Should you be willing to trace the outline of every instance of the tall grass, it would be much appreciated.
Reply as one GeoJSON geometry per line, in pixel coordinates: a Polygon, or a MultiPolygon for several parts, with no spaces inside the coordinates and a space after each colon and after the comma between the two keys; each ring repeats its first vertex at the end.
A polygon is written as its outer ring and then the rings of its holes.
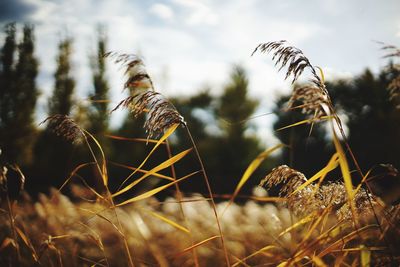
{"type": "MultiPolygon", "coordinates": [[[[312,65],[309,59],[298,48],[288,45],[286,40],[261,44],[252,52],[272,53],[273,59],[280,70],[286,68],[286,78],[291,78],[293,83],[308,72],[309,78],[305,85],[294,90],[288,104],[288,109],[300,109],[308,115],[307,119],[285,127],[279,130],[306,124],[312,125],[316,123],[330,123],[332,134],[332,142],[336,149],[330,160],[314,175],[308,178],[298,170],[285,165],[278,166],[265,175],[251,197],[239,194],[243,186],[271,153],[282,148],[283,144],[267,149],[249,164],[232,195],[214,196],[202,159],[188,125],[178,111],[163,95],[156,91],[141,59],[135,56],[113,53],[105,54],[124,67],[126,76],[125,88],[130,94],[113,109],[126,108],[135,116],[146,115],[144,127],[148,135],[146,140],[109,136],[127,142],[143,142],[152,147],[139,166],[116,165],[131,171],[122,181],[116,190],[111,190],[107,167],[107,158],[96,138],[65,115],[55,115],[43,121],[58,135],[70,141],[86,146],[93,160],[76,167],[59,190],[52,190],[50,196],[41,195],[36,203],[25,194],[19,203],[9,201],[7,189],[2,191],[0,254],[0,266],[7,266],[240,266],[397,266],[400,262],[400,243],[399,238],[400,206],[389,206],[368,191],[369,170],[364,174],[358,165],[344,134],[342,123],[334,108],[324,81],[323,70],[312,65]],[[183,195],[179,183],[200,177],[204,180],[209,195],[183,195]],[[192,146],[174,155],[171,150],[169,139],[177,131],[186,131],[192,146]],[[198,169],[181,177],[177,177],[176,165],[191,153],[198,159],[198,169]],[[81,171],[94,166],[101,186],[93,188],[81,175],[81,171]],[[164,184],[136,194],[134,189],[151,177],[162,180],[164,184]],[[168,158],[149,169],[144,169],[157,150],[166,148],[168,158]],[[160,202],[155,196],[168,188],[175,188],[176,195],[160,202]],[[333,175],[335,169],[341,169],[337,182],[326,182],[326,177],[333,175]],[[352,171],[358,172],[362,178],[361,184],[353,184],[352,171]],[[60,192],[68,185],[71,189],[73,201],[60,192]],[[279,197],[269,196],[267,190],[278,187],[279,197]],[[356,170],[349,169],[348,157],[355,163],[356,170]],[[235,203],[235,198],[246,198],[245,204],[235,203]],[[169,168],[170,175],[164,173],[169,168]]],[[[2,189],[7,182],[7,175],[3,170],[0,177],[2,189]]]]}

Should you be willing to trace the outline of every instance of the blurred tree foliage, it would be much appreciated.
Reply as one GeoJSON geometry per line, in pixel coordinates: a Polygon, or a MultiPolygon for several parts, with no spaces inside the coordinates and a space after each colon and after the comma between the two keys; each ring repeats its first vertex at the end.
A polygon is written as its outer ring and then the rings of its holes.
{"type": "MultiPolygon", "coordinates": [[[[32,190],[43,190],[50,186],[61,186],[72,166],[71,162],[73,149],[73,144],[64,140],[60,137],[55,135],[47,126],[40,134],[35,146],[35,163],[32,172],[36,178],[33,181],[28,179],[27,184],[32,190]]],[[[72,39],[68,37],[59,42],[58,47],[58,54],[56,58],[57,66],[54,75],[54,88],[53,93],[49,100],[48,107],[48,116],[59,114],[70,115],[75,104],[73,97],[76,82],[72,76],[72,66],[71,62],[72,46],[72,39]]]]}
{"type": "Polygon", "coordinates": [[[102,145],[105,152],[109,152],[110,146],[109,139],[104,136],[108,132],[109,122],[109,110],[108,106],[109,96],[109,87],[106,75],[106,64],[104,55],[107,51],[107,40],[106,33],[103,27],[99,26],[98,30],[97,49],[96,53],[90,58],[93,75],[92,79],[94,89],[90,96],[89,96],[92,102],[91,108],[89,111],[89,119],[90,125],[88,130],[96,136],[96,137],[102,145]]]}
{"type": "Polygon", "coordinates": [[[354,79],[349,81],[337,81],[327,85],[330,89],[333,100],[339,111],[347,117],[346,122],[349,132],[348,140],[361,167],[364,172],[377,164],[384,163],[389,163],[394,164],[398,169],[400,166],[400,160],[399,156],[400,146],[400,109],[396,108],[396,104],[389,100],[389,93],[387,89],[390,82],[393,78],[399,75],[399,71],[389,66],[381,71],[378,75],[374,75],[369,69],[354,79]]]}
{"type": "Polygon", "coordinates": [[[0,115],[0,147],[2,151],[3,160],[13,163],[17,163],[23,166],[29,166],[32,162],[32,150],[36,135],[36,128],[34,125],[34,119],[36,103],[38,95],[38,89],[35,81],[38,71],[38,62],[34,54],[34,30],[33,26],[26,24],[23,28],[23,36],[21,41],[17,45],[16,36],[16,28],[15,24],[8,24],[5,28],[6,38],[1,52],[0,85],[1,96],[0,115]]]}
{"type": "MultiPolygon", "coordinates": [[[[178,98],[173,101],[175,105],[184,117],[188,124],[203,159],[215,193],[220,194],[232,193],[239,181],[246,168],[262,149],[259,141],[255,136],[248,133],[249,125],[248,119],[252,116],[259,103],[255,100],[251,99],[248,95],[248,79],[245,70],[239,66],[234,66],[231,74],[229,83],[226,85],[221,95],[213,98],[207,90],[188,98],[178,98]]],[[[190,143],[184,131],[178,133],[178,142],[177,147],[182,147],[181,150],[185,147],[190,147],[190,143]]],[[[203,180],[187,186],[191,191],[197,191],[203,180]]],[[[249,188],[258,182],[248,182],[252,185],[245,188],[243,192],[249,193],[249,188]]],[[[182,164],[188,166],[196,166],[196,160],[194,157],[191,164],[182,164]]]]}

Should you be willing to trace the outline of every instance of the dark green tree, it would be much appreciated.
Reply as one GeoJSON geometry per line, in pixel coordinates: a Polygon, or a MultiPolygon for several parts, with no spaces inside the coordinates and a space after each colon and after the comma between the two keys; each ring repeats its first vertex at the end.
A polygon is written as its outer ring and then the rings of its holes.
{"type": "Polygon", "coordinates": [[[398,169],[400,166],[400,160],[398,156],[400,149],[400,109],[396,108],[396,102],[390,100],[389,92],[387,89],[390,82],[394,76],[398,75],[398,70],[391,68],[386,68],[377,75],[375,75],[369,70],[365,70],[364,73],[349,81],[337,81],[328,85],[331,90],[331,94],[334,102],[339,110],[347,116],[347,126],[349,129],[348,141],[363,171],[365,171],[377,164],[384,163],[389,163],[394,164],[398,169]]]}
{"type": "Polygon", "coordinates": [[[62,114],[66,115],[70,115],[73,104],[73,94],[75,86],[75,81],[72,76],[71,71],[71,63],[72,43],[72,39],[67,38],[59,42],[58,48],[59,50],[57,58],[57,67],[56,71],[54,75],[55,82],[53,94],[49,102],[49,115],[62,114]]]}
{"type": "Polygon", "coordinates": [[[15,26],[12,24],[6,28],[7,39],[3,48],[2,58],[3,62],[2,78],[4,86],[2,85],[4,96],[2,96],[2,101],[4,105],[2,112],[2,124],[4,135],[2,138],[2,144],[4,156],[8,161],[15,162],[21,165],[29,165],[32,160],[32,150],[36,135],[34,123],[35,108],[38,94],[38,90],[35,82],[38,71],[38,62],[34,54],[34,27],[26,24],[23,29],[23,39],[18,45],[18,60],[15,66],[15,70],[12,69],[15,44],[15,26]]]}
{"type": "Polygon", "coordinates": [[[0,157],[4,160],[8,160],[7,157],[6,146],[10,138],[8,131],[11,125],[14,114],[13,103],[15,100],[15,96],[13,95],[13,91],[15,80],[15,55],[17,46],[15,37],[16,33],[15,23],[5,25],[5,32],[6,36],[4,44],[1,51],[0,79],[0,147],[3,151],[0,157]]]}
{"type": "MultiPolygon", "coordinates": [[[[41,191],[46,189],[50,186],[58,187],[62,184],[73,165],[72,160],[72,152],[74,148],[72,144],[55,135],[50,129],[46,128],[40,135],[35,147],[35,158],[34,181],[29,187],[34,191],[41,191]]],[[[71,73],[72,69],[71,64],[72,42],[71,38],[65,38],[58,43],[58,54],[56,58],[57,66],[54,76],[54,90],[49,102],[48,110],[50,115],[60,114],[71,115],[73,104],[73,94],[75,87],[75,81],[71,73]]]]}
{"type": "Polygon", "coordinates": [[[254,136],[247,136],[246,131],[251,124],[247,120],[252,116],[258,105],[258,101],[250,98],[248,95],[248,79],[245,70],[239,66],[235,66],[231,74],[231,80],[224,90],[222,95],[218,100],[216,107],[216,113],[220,120],[219,125],[222,133],[214,142],[213,146],[214,150],[213,153],[218,158],[208,163],[210,168],[215,171],[216,188],[222,193],[232,193],[243,173],[252,160],[257,156],[261,149],[258,139],[254,136]]]}
{"type": "Polygon", "coordinates": [[[94,90],[90,97],[92,101],[92,108],[89,114],[90,126],[90,132],[94,134],[104,147],[108,147],[105,143],[109,140],[104,138],[104,134],[108,131],[109,111],[108,107],[109,91],[109,87],[106,76],[106,64],[105,60],[104,55],[107,51],[106,45],[107,41],[106,35],[103,28],[99,28],[98,32],[97,49],[97,53],[91,57],[91,65],[93,73],[93,84],[94,90]]]}

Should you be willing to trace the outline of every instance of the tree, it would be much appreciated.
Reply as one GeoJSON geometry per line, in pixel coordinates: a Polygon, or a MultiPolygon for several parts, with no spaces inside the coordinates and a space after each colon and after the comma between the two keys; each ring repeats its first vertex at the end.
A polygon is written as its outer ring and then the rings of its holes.
{"type": "Polygon", "coordinates": [[[400,166],[400,161],[398,155],[400,148],[400,109],[396,109],[396,103],[390,100],[389,92],[387,89],[390,82],[394,76],[398,75],[398,70],[392,68],[388,68],[381,71],[378,75],[374,75],[371,71],[367,69],[360,75],[349,81],[337,81],[328,85],[331,90],[332,98],[338,109],[348,117],[347,126],[349,130],[348,141],[362,169],[366,171],[377,164],[384,163],[389,163],[394,164],[398,169],[400,166]]]}
{"type": "Polygon", "coordinates": [[[61,114],[66,115],[70,115],[73,103],[73,94],[75,86],[75,82],[71,74],[71,61],[72,43],[72,39],[67,38],[61,41],[60,41],[58,46],[59,52],[57,58],[57,67],[56,71],[54,75],[55,83],[53,94],[49,102],[49,115],[61,114]]]}
{"type": "Polygon", "coordinates": [[[208,162],[210,168],[215,171],[216,187],[222,193],[232,193],[243,173],[252,160],[256,157],[261,150],[259,140],[254,136],[249,136],[245,133],[249,126],[249,122],[245,122],[252,116],[258,105],[258,102],[248,97],[248,83],[247,75],[244,69],[239,66],[235,66],[231,74],[231,82],[225,87],[222,95],[219,99],[216,108],[216,113],[220,120],[219,124],[222,134],[216,139],[213,145],[214,150],[213,154],[218,158],[212,162],[208,162]]]}
{"type": "MultiPolygon", "coordinates": [[[[50,186],[60,186],[66,178],[66,176],[72,166],[72,157],[73,145],[69,142],[64,140],[60,137],[56,136],[50,129],[47,128],[42,131],[35,146],[35,169],[32,171],[34,178],[30,187],[32,191],[40,191],[50,186]]],[[[73,105],[73,94],[75,87],[75,81],[71,74],[71,64],[72,42],[71,38],[66,38],[58,43],[58,54],[56,58],[57,64],[57,68],[54,74],[54,88],[53,93],[50,99],[48,108],[50,116],[57,114],[70,115],[73,105]]]]}
{"type": "Polygon", "coordinates": [[[91,63],[93,74],[93,83],[94,91],[90,97],[92,101],[92,108],[89,117],[91,125],[89,130],[97,137],[102,145],[106,147],[107,139],[104,138],[104,134],[107,132],[108,128],[109,113],[107,101],[109,97],[108,93],[109,91],[109,86],[106,77],[106,65],[104,55],[107,51],[106,50],[106,43],[107,39],[103,29],[101,27],[98,32],[97,50],[97,54],[91,57],[91,63]]]}
{"type": "Polygon", "coordinates": [[[14,115],[13,112],[13,101],[15,100],[15,96],[13,94],[13,90],[15,79],[15,55],[17,46],[15,36],[16,32],[15,23],[5,25],[5,32],[6,36],[4,44],[1,53],[0,78],[0,147],[3,151],[0,156],[5,160],[7,160],[7,153],[5,149],[8,142],[10,138],[7,134],[14,115]]]}
{"type": "Polygon", "coordinates": [[[34,124],[35,109],[38,93],[35,80],[38,72],[38,62],[34,55],[34,27],[29,25],[24,25],[23,32],[23,39],[18,45],[18,60],[13,70],[13,61],[15,46],[15,25],[12,24],[6,27],[6,41],[2,53],[3,66],[2,69],[2,124],[2,146],[5,159],[11,162],[15,162],[21,165],[29,165],[32,160],[32,150],[36,135],[34,124]]]}

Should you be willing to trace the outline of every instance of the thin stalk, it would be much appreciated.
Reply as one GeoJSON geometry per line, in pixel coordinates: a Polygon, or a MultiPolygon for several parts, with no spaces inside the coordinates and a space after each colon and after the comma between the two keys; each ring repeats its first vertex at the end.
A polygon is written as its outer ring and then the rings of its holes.
{"type": "MultiPolygon", "coordinates": [[[[176,183],[175,186],[177,197],[176,195],[179,204],[181,216],[185,223],[185,224],[189,231],[189,239],[192,247],[195,244],[193,240],[193,236],[191,230],[190,232],[189,223],[187,218],[185,215],[182,203],[183,196],[178,183],[176,183]]],[[[195,247],[192,251],[193,256],[195,265],[197,267],[199,266],[198,258],[197,253],[195,247]]],[[[169,158],[172,158],[172,155],[170,145],[168,140],[166,140],[166,147],[167,153],[169,158]]],[[[171,165],[171,170],[172,176],[175,180],[177,179],[176,172],[174,164],[171,165]]]]}
{"type": "MultiPolygon", "coordinates": [[[[104,185],[106,190],[107,198],[109,199],[112,209],[113,210],[119,227],[122,234],[126,256],[127,256],[129,264],[130,267],[134,267],[135,265],[132,258],[126,238],[124,234],[123,235],[123,230],[122,225],[119,219],[113,199],[108,187],[105,183],[104,185]]],[[[90,153],[94,160],[96,164],[98,170],[101,175],[103,175],[103,173],[101,170],[100,166],[92,148],[88,141],[86,134],[88,134],[93,140],[94,138],[95,137],[88,132],[86,131],[83,132],[87,133],[83,135],[86,143],[90,151],[90,153]]]]}
{"type": "Polygon", "coordinates": [[[7,200],[8,212],[9,216],[10,224],[12,230],[13,240],[14,238],[16,253],[17,261],[18,265],[20,261],[21,260],[20,255],[19,245],[17,240],[17,236],[16,232],[15,227],[14,215],[13,214],[11,202],[8,195],[8,191],[7,193],[6,200],[7,200]]]}
{"type": "Polygon", "coordinates": [[[227,266],[231,266],[230,265],[227,249],[226,248],[224,239],[220,223],[217,212],[216,207],[208,177],[202,160],[196,145],[190,131],[188,127],[185,124],[185,128],[189,137],[195,152],[197,158],[200,165],[207,188],[211,201],[214,214],[217,224],[222,246],[223,248],[226,264],[227,266]]]}

